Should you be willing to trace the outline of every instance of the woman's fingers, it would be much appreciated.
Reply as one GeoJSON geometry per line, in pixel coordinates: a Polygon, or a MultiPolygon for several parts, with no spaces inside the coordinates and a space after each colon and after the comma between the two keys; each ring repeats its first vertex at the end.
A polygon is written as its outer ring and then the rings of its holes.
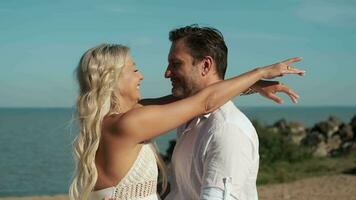
{"type": "Polygon", "coordinates": [[[298,62],[302,60],[302,57],[293,57],[295,58],[291,58],[283,61],[280,63],[283,63],[287,65],[290,65],[294,63],[294,62],[298,62]]]}
{"type": "Polygon", "coordinates": [[[291,58],[286,60],[280,63],[282,63],[286,65],[287,72],[284,74],[297,74],[303,76],[305,74],[305,70],[301,70],[292,66],[291,65],[296,62],[298,62],[302,60],[302,57],[293,57],[295,58],[291,58]]]}
{"type": "Polygon", "coordinates": [[[306,71],[304,70],[298,69],[294,67],[290,66],[286,66],[286,69],[282,70],[282,74],[297,74],[301,76],[305,75],[306,71]]]}
{"type": "Polygon", "coordinates": [[[272,79],[276,77],[282,76],[286,74],[297,74],[301,76],[305,75],[306,72],[307,71],[296,68],[291,65],[292,64],[301,60],[303,59],[300,57],[295,57],[286,60],[282,62],[276,63],[275,64],[264,67],[265,71],[265,76],[262,78],[271,79],[272,79]]]}

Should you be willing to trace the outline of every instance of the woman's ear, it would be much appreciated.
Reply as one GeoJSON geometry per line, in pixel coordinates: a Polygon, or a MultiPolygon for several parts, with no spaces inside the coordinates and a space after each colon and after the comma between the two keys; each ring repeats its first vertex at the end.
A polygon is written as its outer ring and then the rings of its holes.
{"type": "Polygon", "coordinates": [[[201,71],[202,76],[205,76],[209,74],[212,70],[213,60],[211,56],[208,56],[204,57],[204,58],[202,62],[202,73],[201,71]]]}

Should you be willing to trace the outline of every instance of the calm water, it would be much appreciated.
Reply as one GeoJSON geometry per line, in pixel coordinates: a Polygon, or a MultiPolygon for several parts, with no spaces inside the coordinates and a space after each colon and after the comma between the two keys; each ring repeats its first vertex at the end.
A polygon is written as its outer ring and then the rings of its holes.
{"type": "MultiPolygon", "coordinates": [[[[0,196],[18,196],[42,194],[57,194],[66,192],[72,175],[73,164],[71,154],[71,146],[76,130],[72,117],[73,113],[73,109],[0,109],[0,196]]],[[[284,118],[290,121],[298,121],[307,126],[312,126],[314,123],[325,119],[332,115],[339,117],[342,121],[347,122],[356,114],[356,107],[264,107],[259,108],[250,107],[240,109],[251,119],[256,119],[261,121],[266,124],[271,124],[279,119],[284,118]]],[[[161,137],[156,140],[161,152],[165,152],[169,140],[175,137],[173,130],[168,134],[161,137]]]]}

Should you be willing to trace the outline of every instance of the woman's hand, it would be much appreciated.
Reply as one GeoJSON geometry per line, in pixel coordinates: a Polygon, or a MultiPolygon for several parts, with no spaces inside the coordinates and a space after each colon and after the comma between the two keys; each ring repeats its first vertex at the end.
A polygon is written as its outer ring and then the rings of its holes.
{"type": "Polygon", "coordinates": [[[301,70],[291,66],[292,63],[298,62],[303,59],[300,57],[294,57],[296,58],[291,58],[281,62],[273,64],[268,66],[262,67],[259,69],[262,71],[263,75],[262,74],[263,79],[272,79],[277,77],[282,76],[285,74],[297,74],[302,76],[306,73],[305,72],[304,70],[301,70]]]}

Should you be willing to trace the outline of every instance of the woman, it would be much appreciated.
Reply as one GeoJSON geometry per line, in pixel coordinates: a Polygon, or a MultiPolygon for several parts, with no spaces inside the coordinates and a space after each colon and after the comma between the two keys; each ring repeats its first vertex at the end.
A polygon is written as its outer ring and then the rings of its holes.
{"type": "Polygon", "coordinates": [[[70,199],[103,199],[107,197],[123,199],[143,199],[148,200],[159,199],[156,193],[157,175],[157,169],[156,160],[160,166],[159,159],[148,141],[182,124],[196,116],[214,111],[234,96],[244,91],[260,79],[269,79],[286,74],[301,74],[305,72],[288,66],[292,61],[287,61],[273,65],[256,69],[231,79],[214,84],[190,97],[163,105],[141,106],[138,102],[140,98],[140,81],[144,78],[138,71],[129,53],[129,48],[121,45],[107,45],[103,44],[89,50],[81,58],[77,71],[77,76],[80,88],[80,93],[78,98],[77,107],[80,124],[80,132],[75,141],[75,154],[77,158],[76,174],[70,188],[70,199]]]}

